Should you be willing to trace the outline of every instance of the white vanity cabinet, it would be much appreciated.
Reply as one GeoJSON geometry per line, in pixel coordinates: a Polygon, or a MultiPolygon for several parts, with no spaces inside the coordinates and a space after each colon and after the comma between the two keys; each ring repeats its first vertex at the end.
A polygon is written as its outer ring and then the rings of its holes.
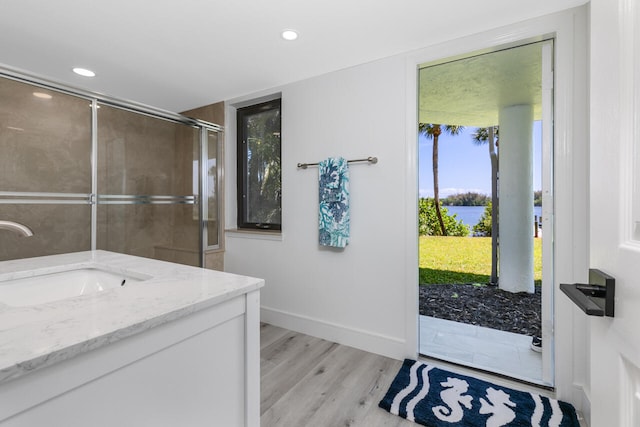
{"type": "MultiPolygon", "coordinates": [[[[23,426],[27,427],[46,426],[82,427],[163,426],[259,426],[259,291],[262,281],[256,278],[257,283],[247,279],[240,288],[225,286],[226,291],[233,288],[232,296],[219,300],[207,298],[210,292],[206,291],[190,305],[162,314],[160,322],[133,333],[131,328],[116,329],[101,335],[103,310],[96,308],[95,335],[75,344],[55,346],[52,339],[46,340],[42,345],[56,348],[47,357],[43,348],[43,358],[36,358],[14,366],[14,377],[0,381],[0,427],[23,426]]],[[[66,326],[54,318],[49,335],[63,333],[66,326]]],[[[166,294],[149,292],[149,298],[167,298],[166,294]]],[[[84,310],[83,321],[91,323],[90,310],[84,310]]],[[[84,324],[83,331],[92,331],[91,325],[84,324]]],[[[134,310],[135,306],[124,304],[123,309],[134,310]]],[[[101,305],[95,298],[85,302],[101,305]]],[[[37,350],[38,342],[28,342],[33,348],[37,350]]],[[[11,313],[0,313],[0,321],[11,313]]],[[[0,322],[0,339],[4,333],[0,322]]],[[[142,313],[149,308],[139,307],[142,313]]]]}

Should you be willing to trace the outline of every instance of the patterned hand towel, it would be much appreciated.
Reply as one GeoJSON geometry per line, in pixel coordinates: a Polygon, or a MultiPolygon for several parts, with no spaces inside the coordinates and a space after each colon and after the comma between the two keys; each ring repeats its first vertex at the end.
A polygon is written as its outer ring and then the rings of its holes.
{"type": "Polygon", "coordinates": [[[349,179],[348,162],[343,157],[329,158],[319,163],[319,245],[343,248],[349,243],[350,214],[349,216],[349,179]]]}

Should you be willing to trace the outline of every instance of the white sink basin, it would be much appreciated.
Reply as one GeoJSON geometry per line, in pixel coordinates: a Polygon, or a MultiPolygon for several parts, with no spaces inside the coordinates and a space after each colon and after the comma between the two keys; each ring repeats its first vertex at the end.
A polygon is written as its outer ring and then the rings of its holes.
{"type": "Polygon", "coordinates": [[[45,273],[28,277],[0,281],[0,302],[12,306],[31,306],[89,294],[93,294],[150,279],[151,276],[138,273],[110,271],[97,266],[76,268],[65,271],[45,273]]]}

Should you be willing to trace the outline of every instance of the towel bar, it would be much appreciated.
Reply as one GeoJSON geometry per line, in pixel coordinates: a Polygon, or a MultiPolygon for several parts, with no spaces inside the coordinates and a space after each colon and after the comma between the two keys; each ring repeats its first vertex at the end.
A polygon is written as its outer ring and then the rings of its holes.
{"type": "MultiPolygon", "coordinates": [[[[370,157],[365,158],[361,159],[357,159],[347,160],[348,163],[363,162],[368,162],[372,164],[376,164],[378,162],[378,158],[370,156],[370,157]]],[[[315,163],[299,163],[297,164],[297,168],[306,169],[310,166],[316,166],[320,163],[317,162],[315,163]]]]}

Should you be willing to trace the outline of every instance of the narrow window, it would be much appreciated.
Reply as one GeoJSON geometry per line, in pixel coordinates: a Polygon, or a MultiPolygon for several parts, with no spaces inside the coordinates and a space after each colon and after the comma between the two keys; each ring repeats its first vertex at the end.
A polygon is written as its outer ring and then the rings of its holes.
{"type": "Polygon", "coordinates": [[[281,99],[237,109],[237,140],[238,160],[237,164],[238,206],[238,228],[266,230],[281,230],[281,99]]]}

